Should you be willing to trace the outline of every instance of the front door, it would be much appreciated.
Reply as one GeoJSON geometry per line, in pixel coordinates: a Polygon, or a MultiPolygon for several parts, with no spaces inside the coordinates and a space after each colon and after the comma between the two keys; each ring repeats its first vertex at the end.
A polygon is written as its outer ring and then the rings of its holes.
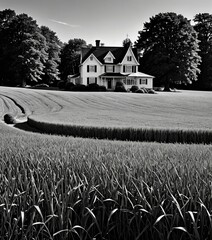
{"type": "Polygon", "coordinates": [[[108,89],[111,89],[112,87],[112,80],[110,79],[108,79],[107,83],[108,81],[108,89]]]}

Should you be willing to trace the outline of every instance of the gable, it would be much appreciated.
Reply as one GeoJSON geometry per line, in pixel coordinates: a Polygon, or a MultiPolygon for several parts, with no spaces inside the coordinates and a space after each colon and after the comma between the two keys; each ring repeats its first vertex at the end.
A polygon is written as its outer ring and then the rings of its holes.
{"type": "Polygon", "coordinates": [[[126,65],[139,65],[139,64],[135,56],[134,52],[133,52],[131,47],[129,47],[121,63],[121,64],[126,65]]]}
{"type": "Polygon", "coordinates": [[[96,57],[92,52],[84,61],[83,64],[94,65],[95,64],[102,65],[102,64],[96,57]]]}
{"type": "Polygon", "coordinates": [[[91,54],[98,60],[100,64],[118,64],[135,65],[139,65],[139,64],[136,58],[136,49],[132,49],[132,47],[131,46],[127,48],[125,47],[108,47],[103,46],[99,47],[94,47],[86,49],[82,49],[81,62],[82,65],[88,58],[91,54]],[[111,59],[108,58],[113,58],[111,59]]]}
{"type": "Polygon", "coordinates": [[[107,63],[113,63],[115,59],[114,55],[110,52],[112,51],[109,51],[104,58],[104,62],[107,63]]]}
{"type": "Polygon", "coordinates": [[[84,54],[82,55],[82,59],[81,63],[83,63],[92,53],[103,65],[105,62],[104,57],[110,52],[111,56],[112,54],[114,58],[113,60],[113,64],[117,64],[121,62],[123,59],[127,51],[127,49],[123,47],[93,47],[90,49],[84,54]]]}

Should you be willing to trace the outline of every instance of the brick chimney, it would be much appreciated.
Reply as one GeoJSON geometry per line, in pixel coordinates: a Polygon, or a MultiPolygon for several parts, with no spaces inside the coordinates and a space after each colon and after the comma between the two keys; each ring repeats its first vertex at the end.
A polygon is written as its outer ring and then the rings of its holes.
{"type": "Polygon", "coordinates": [[[100,40],[96,40],[96,47],[100,47],[100,40]]]}

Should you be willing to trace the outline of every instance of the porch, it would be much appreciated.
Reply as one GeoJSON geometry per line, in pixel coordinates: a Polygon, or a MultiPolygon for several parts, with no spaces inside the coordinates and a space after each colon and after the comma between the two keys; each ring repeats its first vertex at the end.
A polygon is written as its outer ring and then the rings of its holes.
{"type": "Polygon", "coordinates": [[[125,86],[126,89],[130,89],[133,86],[137,86],[140,88],[147,88],[152,89],[153,87],[153,76],[145,74],[140,72],[136,72],[136,73],[127,74],[121,73],[105,73],[101,75],[100,76],[100,85],[104,85],[108,90],[114,90],[117,82],[123,82],[125,86]]]}
{"type": "Polygon", "coordinates": [[[126,75],[119,73],[105,73],[101,75],[100,76],[100,85],[106,86],[105,87],[109,90],[115,90],[116,83],[119,82],[124,82],[125,78],[126,80],[126,75]]]}

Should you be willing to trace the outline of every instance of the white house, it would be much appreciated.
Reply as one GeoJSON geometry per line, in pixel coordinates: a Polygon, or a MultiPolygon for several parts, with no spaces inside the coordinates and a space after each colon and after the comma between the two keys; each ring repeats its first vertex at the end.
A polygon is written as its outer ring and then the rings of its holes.
{"type": "Polygon", "coordinates": [[[100,85],[104,85],[108,90],[114,90],[117,82],[124,82],[126,89],[131,88],[131,86],[135,85],[139,87],[153,88],[153,76],[139,72],[138,73],[138,69],[139,63],[137,59],[137,50],[132,48],[129,44],[127,47],[112,47],[100,46],[100,41],[96,39],[96,46],[91,48],[82,48],[81,55],[81,62],[79,72],[79,76],[73,77],[73,82],[82,84],[87,85],[92,83],[96,83],[100,85]]]}

